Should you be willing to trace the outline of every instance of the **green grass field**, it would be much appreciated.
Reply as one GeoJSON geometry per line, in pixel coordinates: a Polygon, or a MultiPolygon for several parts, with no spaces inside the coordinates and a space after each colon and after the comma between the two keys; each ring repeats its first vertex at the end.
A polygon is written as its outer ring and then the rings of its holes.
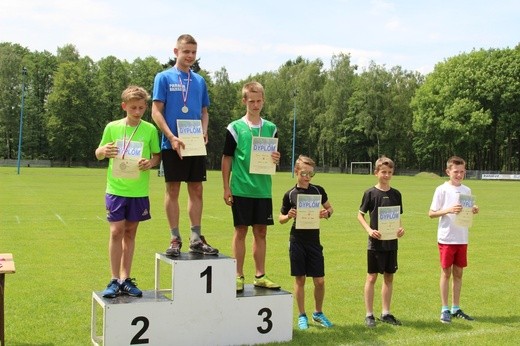
{"type": "MultiPolygon", "coordinates": [[[[517,292],[520,274],[519,262],[520,244],[518,199],[520,182],[466,180],[476,196],[480,211],[470,232],[469,265],[464,274],[461,307],[477,319],[473,322],[456,320],[450,325],[440,324],[439,269],[436,241],[436,220],[429,219],[427,214],[434,188],[445,179],[429,176],[408,177],[394,176],[392,186],[402,191],[404,202],[403,224],[407,234],[400,240],[399,269],[395,277],[392,311],[404,324],[399,327],[379,324],[374,330],[364,327],[363,289],[366,272],[366,234],[355,219],[363,191],[376,182],[374,176],[331,174],[317,174],[313,182],[325,187],[335,211],[332,219],[322,222],[322,235],[326,264],[326,294],[324,311],[335,325],[331,330],[313,326],[305,332],[294,329],[292,345],[365,345],[439,345],[443,344],[492,345],[517,344],[520,339],[520,299],[517,292]]],[[[91,292],[103,290],[110,277],[108,254],[108,229],[104,208],[105,169],[22,168],[20,176],[16,174],[16,168],[4,167],[0,169],[0,253],[13,253],[17,272],[6,276],[5,301],[5,328],[7,345],[90,345],[91,292]]],[[[132,276],[136,276],[140,289],[149,290],[154,288],[154,254],[165,250],[170,239],[163,207],[164,181],[153,174],[150,188],[152,220],[142,223],[139,228],[132,276]]],[[[205,202],[203,220],[203,232],[210,243],[226,255],[231,255],[232,221],[231,212],[222,199],[221,172],[211,171],[205,184],[205,202]]],[[[267,265],[268,274],[286,290],[292,291],[293,281],[289,274],[288,245],[289,224],[269,227],[267,265]]],[[[274,178],[273,195],[274,214],[278,214],[283,193],[295,183],[290,173],[277,173],[274,178]]],[[[185,238],[190,233],[185,207],[186,193],[184,188],[182,196],[181,232],[185,238]]],[[[245,266],[246,281],[252,281],[253,262],[249,246],[245,266]]],[[[308,280],[306,301],[308,314],[313,310],[312,281],[308,280]]],[[[380,313],[380,294],[375,299],[376,313],[380,313]]],[[[375,287],[378,292],[382,283],[380,277],[375,287]]]]}

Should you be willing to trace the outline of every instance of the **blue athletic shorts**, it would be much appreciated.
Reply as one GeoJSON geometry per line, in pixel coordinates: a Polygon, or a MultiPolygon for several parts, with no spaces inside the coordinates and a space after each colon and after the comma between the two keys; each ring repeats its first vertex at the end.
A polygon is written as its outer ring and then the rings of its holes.
{"type": "Polygon", "coordinates": [[[123,197],[110,194],[106,194],[105,200],[107,215],[107,220],[110,222],[115,222],[124,220],[133,221],[143,221],[151,219],[149,197],[123,197]]]}

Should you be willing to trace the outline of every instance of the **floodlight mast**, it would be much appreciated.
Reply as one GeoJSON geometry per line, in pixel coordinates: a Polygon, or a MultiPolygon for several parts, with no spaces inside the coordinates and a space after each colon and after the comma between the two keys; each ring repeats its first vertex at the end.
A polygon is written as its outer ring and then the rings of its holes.
{"type": "Polygon", "coordinates": [[[27,68],[24,66],[22,69],[22,84],[21,105],[20,118],[19,139],[18,145],[17,166],[17,173],[19,176],[20,172],[20,164],[21,160],[22,144],[23,121],[24,105],[25,83],[25,82],[27,74],[27,68]]]}

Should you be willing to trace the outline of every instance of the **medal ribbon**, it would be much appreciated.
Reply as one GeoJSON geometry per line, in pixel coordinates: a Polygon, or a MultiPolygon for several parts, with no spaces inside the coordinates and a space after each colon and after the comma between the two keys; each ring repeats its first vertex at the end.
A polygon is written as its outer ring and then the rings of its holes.
{"type": "Polygon", "coordinates": [[[181,86],[182,97],[185,107],[187,104],[187,100],[189,91],[190,81],[190,70],[188,70],[188,76],[186,88],[184,88],[184,84],[182,83],[181,74],[180,70],[176,69],[179,71],[178,79],[181,86]]]}
{"type": "MultiPolygon", "coordinates": [[[[260,121],[260,125],[258,135],[258,137],[261,137],[261,132],[263,124],[263,120],[261,118],[260,121]]],[[[245,119],[248,126],[253,137],[254,135],[254,134],[252,130],[252,124],[250,124],[249,120],[245,119]]]]}
{"type": "Polygon", "coordinates": [[[128,143],[126,143],[126,128],[128,124],[128,122],[125,123],[124,135],[123,142],[123,146],[122,159],[124,159],[125,154],[131,142],[131,140],[138,129],[141,123],[141,121],[139,121],[139,122],[134,130],[130,136],[129,140],[128,138],[128,143]]]}

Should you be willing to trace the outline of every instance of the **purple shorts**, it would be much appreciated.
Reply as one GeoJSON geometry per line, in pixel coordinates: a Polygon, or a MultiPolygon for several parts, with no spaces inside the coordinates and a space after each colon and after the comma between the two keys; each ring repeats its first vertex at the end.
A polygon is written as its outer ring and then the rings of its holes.
{"type": "Polygon", "coordinates": [[[143,221],[151,219],[149,197],[123,197],[110,194],[106,194],[105,200],[107,215],[107,220],[110,222],[115,222],[124,220],[133,221],[143,221]]]}

